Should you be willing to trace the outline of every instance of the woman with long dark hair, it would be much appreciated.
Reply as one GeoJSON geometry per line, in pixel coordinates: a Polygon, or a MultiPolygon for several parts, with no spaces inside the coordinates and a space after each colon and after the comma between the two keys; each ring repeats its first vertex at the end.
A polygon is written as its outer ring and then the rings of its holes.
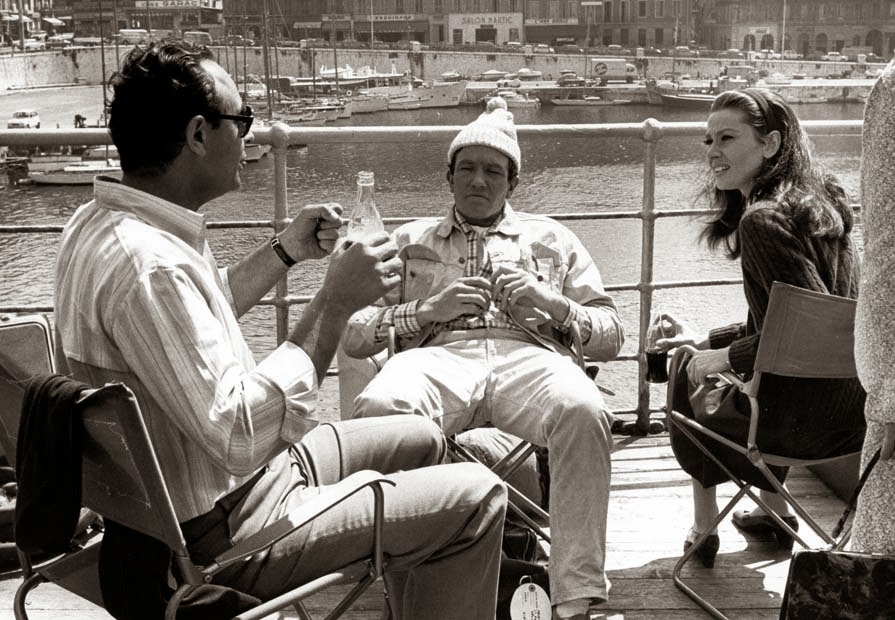
{"type": "MultiPolygon", "coordinates": [[[[715,212],[700,235],[711,249],[722,248],[729,259],[740,259],[748,311],[745,322],[711,330],[702,336],[674,317],[665,314],[662,318],[673,326],[673,336],[657,343],[664,350],[688,344],[698,349],[677,377],[674,408],[729,438],[745,445],[750,410],[747,398],[731,387],[714,393],[710,403],[701,397],[708,376],[725,370],[751,376],[772,284],[778,281],[811,290],[851,298],[858,296],[859,259],[851,234],[854,218],[843,189],[835,178],[823,173],[814,160],[811,145],[791,107],[777,94],[764,89],[752,88],[721,93],[712,104],[704,140],[711,178],[703,193],[715,212]]],[[[763,410],[758,442],[763,451],[806,458],[831,456],[857,450],[861,445],[865,426],[863,418],[864,393],[857,380],[798,379],[771,375],[762,378],[759,397],[763,410]]],[[[685,550],[718,516],[715,488],[730,478],[672,425],[670,431],[673,451],[682,468],[693,477],[694,523],[686,539],[685,550]]],[[[746,458],[713,442],[707,442],[734,474],[760,488],[763,499],[795,529],[799,524],[784,501],[746,458]]],[[[760,509],[734,512],[733,523],[743,531],[763,530],[773,532],[780,548],[791,548],[792,537],[760,509]]],[[[696,552],[703,565],[711,568],[720,543],[715,531],[696,552]]],[[[786,468],[776,468],[774,473],[781,481],[786,477],[786,468]]]]}

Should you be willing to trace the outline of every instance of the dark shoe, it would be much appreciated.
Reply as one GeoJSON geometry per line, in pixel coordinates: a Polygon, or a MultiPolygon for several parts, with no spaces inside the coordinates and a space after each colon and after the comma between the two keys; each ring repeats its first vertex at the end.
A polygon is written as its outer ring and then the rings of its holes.
{"type": "MultiPolygon", "coordinates": [[[[764,514],[753,515],[749,510],[741,510],[733,512],[732,522],[736,527],[745,532],[761,533],[770,531],[775,537],[779,550],[791,550],[794,542],[793,537],[778,524],[770,515],[764,514]]],[[[785,523],[797,532],[799,528],[799,523],[795,515],[781,517],[785,523]]]]}
{"type": "MultiPolygon", "coordinates": [[[[710,534],[703,542],[700,547],[696,549],[695,554],[705,568],[713,568],[716,556],[720,546],[720,540],[718,534],[710,534]]],[[[685,540],[683,548],[685,553],[689,549],[700,535],[698,532],[691,528],[685,540]]]]}

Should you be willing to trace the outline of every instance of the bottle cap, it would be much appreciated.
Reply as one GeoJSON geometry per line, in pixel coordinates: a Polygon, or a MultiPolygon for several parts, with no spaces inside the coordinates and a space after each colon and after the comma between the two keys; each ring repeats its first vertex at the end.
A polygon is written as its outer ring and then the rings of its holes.
{"type": "Polygon", "coordinates": [[[367,185],[372,185],[374,182],[374,173],[370,171],[361,171],[357,173],[357,180],[358,184],[367,185]]]}

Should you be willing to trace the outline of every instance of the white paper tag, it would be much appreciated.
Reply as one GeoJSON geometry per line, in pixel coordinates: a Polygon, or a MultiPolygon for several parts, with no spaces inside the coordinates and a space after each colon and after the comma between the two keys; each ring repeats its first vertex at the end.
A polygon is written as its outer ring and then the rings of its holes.
{"type": "Polygon", "coordinates": [[[528,582],[520,585],[513,594],[510,605],[510,615],[512,620],[550,620],[552,616],[552,611],[549,597],[543,588],[537,584],[528,582]]]}

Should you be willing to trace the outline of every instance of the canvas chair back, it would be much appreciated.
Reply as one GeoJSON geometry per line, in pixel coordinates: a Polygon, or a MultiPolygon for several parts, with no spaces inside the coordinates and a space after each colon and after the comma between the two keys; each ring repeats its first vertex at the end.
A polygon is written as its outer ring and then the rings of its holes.
{"type": "Polygon", "coordinates": [[[786,376],[806,378],[849,378],[857,376],[854,357],[854,322],[856,307],[856,300],[816,292],[775,281],[772,287],[754,367],[755,373],[766,372],[786,376]]]}
{"type": "Polygon", "coordinates": [[[0,320],[0,450],[5,454],[11,465],[15,466],[16,439],[18,431],[21,408],[27,382],[35,376],[51,374],[55,371],[51,330],[48,319],[42,315],[31,315],[0,320]]]}

